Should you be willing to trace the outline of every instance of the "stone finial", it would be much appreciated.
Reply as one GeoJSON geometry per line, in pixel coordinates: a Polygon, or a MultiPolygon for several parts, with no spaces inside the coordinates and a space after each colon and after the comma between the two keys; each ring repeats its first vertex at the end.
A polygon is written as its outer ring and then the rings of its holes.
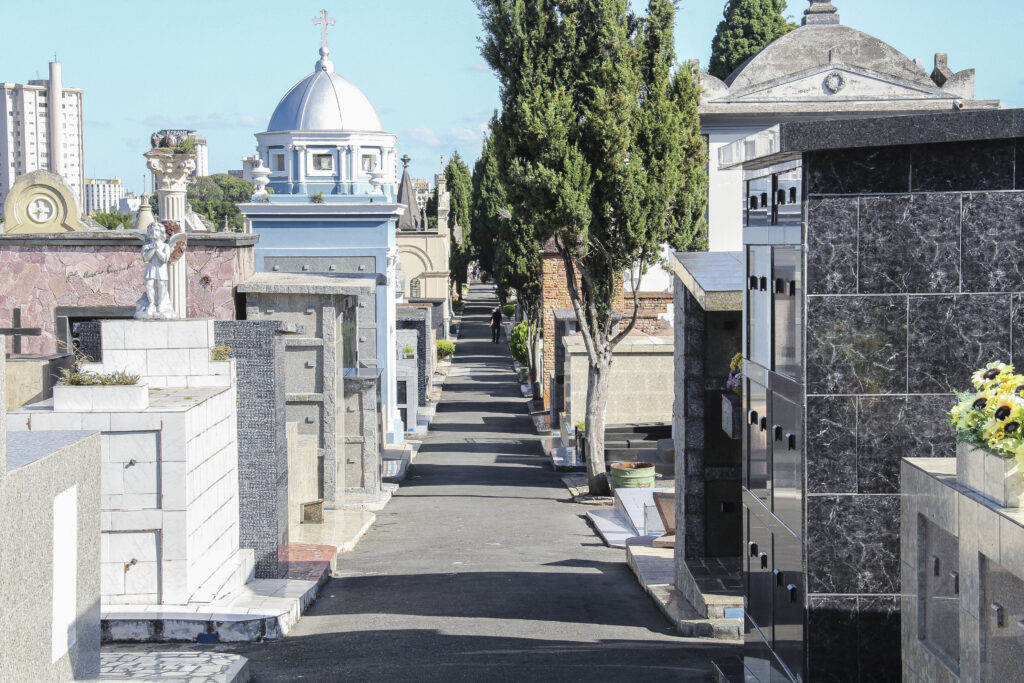
{"type": "Polygon", "coordinates": [[[140,206],[137,215],[135,229],[143,233],[145,233],[150,225],[155,222],[155,219],[152,208],[149,202],[149,195],[143,194],[140,198],[140,206]]]}
{"type": "Polygon", "coordinates": [[[407,169],[410,161],[411,161],[411,159],[406,153],[400,160],[403,164],[403,169],[407,169]]]}
{"type": "Polygon", "coordinates": [[[269,177],[271,172],[264,164],[261,156],[257,151],[256,160],[256,165],[250,170],[255,188],[254,196],[262,198],[268,196],[267,187],[269,183],[269,177]]]}
{"type": "Polygon", "coordinates": [[[931,74],[931,79],[937,86],[941,87],[945,85],[948,80],[954,76],[954,72],[948,66],[948,53],[936,53],[934,59],[934,68],[931,74]]]}
{"type": "Polygon", "coordinates": [[[809,0],[810,6],[805,10],[802,25],[836,25],[840,23],[840,18],[837,12],[837,8],[831,3],[831,0],[809,0]]]}

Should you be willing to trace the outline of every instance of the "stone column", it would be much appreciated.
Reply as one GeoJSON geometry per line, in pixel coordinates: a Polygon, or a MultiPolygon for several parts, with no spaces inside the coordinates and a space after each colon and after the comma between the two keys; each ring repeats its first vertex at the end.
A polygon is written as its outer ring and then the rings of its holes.
{"type": "MultiPolygon", "coordinates": [[[[171,148],[154,148],[144,155],[147,159],[147,165],[154,174],[154,186],[158,195],[158,205],[159,219],[176,221],[184,228],[185,223],[187,186],[192,174],[196,168],[196,152],[178,153],[171,148]]],[[[181,318],[187,317],[186,283],[186,256],[184,255],[169,266],[169,279],[168,286],[173,306],[177,315],[181,318]]]]}
{"type": "Polygon", "coordinates": [[[306,193],[306,146],[296,145],[295,148],[296,153],[295,157],[296,161],[296,181],[293,193],[298,194],[306,193]]]}

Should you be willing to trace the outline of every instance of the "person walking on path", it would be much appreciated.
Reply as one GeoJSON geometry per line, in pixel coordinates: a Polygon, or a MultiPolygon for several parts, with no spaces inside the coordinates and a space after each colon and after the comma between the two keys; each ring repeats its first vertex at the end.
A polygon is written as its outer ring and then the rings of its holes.
{"type": "Polygon", "coordinates": [[[495,307],[492,312],[490,323],[492,339],[492,343],[498,343],[501,330],[502,315],[499,308],[495,307]]]}

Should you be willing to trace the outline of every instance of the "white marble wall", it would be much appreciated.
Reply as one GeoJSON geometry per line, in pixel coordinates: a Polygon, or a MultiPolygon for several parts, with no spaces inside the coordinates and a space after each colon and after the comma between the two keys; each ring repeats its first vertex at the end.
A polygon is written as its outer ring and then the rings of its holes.
{"type": "Polygon", "coordinates": [[[53,412],[51,400],[10,412],[7,422],[11,430],[95,430],[101,432],[101,555],[102,603],[183,605],[192,602],[207,602],[237,581],[246,556],[239,549],[236,395],[233,361],[209,361],[213,325],[202,321],[104,321],[102,372],[114,369],[138,373],[150,384],[149,406],[141,410],[76,410],[53,412]],[[180,388],[158,388],[158,381],[180,377],[180,388]]]}

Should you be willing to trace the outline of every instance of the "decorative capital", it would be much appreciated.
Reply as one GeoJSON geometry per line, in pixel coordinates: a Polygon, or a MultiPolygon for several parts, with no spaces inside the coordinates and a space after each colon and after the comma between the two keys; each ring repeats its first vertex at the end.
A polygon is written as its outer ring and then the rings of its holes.
{"type": "Polygon", "coordinates": [[[837,8],[831,2],[831,0],[809,0],[810,6],[805,10],[802,25],[836,25],[840,23],[840,19],[837,8]]]}
{"type": "Polygon", "coordinates": [[[156,189],[164,191],[177,191],[184,192],[189,181],[196,168],[196,157],[195,153],[180,154],[158,149],[152,149],[144,155],[147,160],[147,167],[154,173],[156,189]]]}

